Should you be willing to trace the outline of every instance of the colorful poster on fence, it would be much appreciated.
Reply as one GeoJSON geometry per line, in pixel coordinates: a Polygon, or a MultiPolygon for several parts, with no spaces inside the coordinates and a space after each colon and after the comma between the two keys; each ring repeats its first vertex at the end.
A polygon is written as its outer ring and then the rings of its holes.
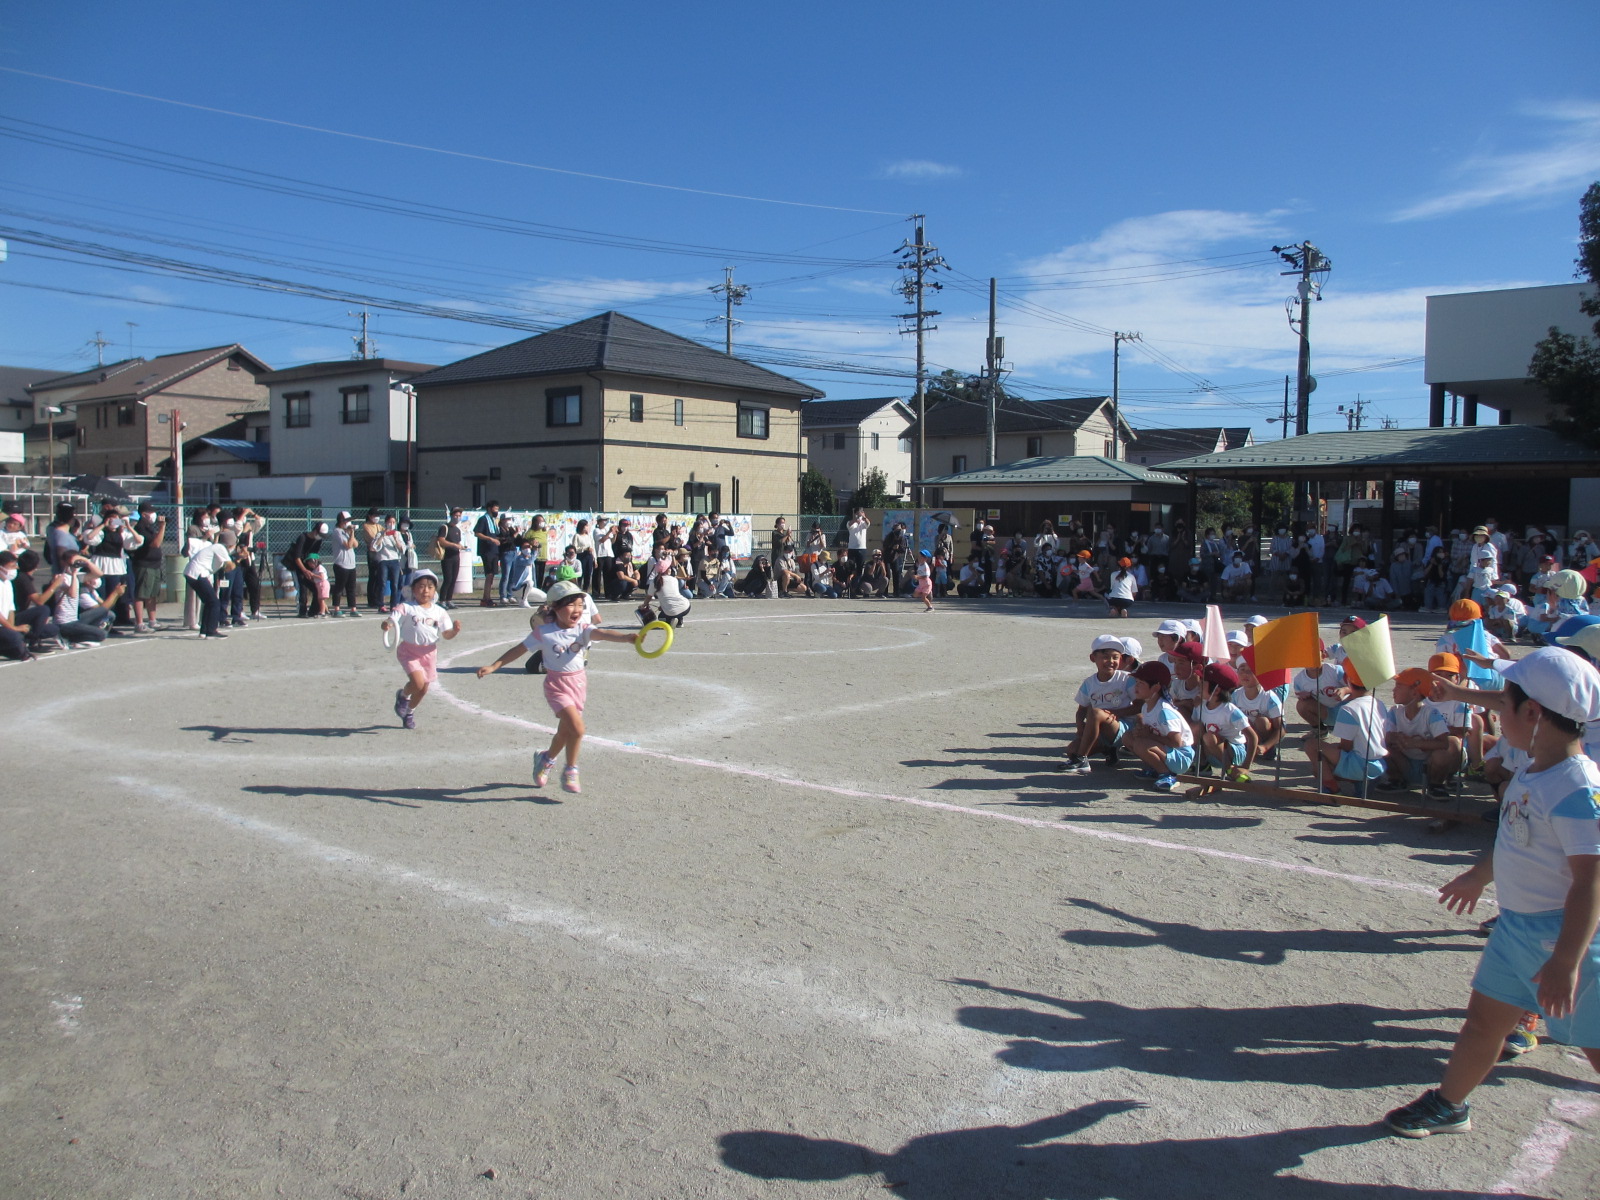
{"type": "Polygon", "coordinates": [[[936,539],[941,525],[947,525],[952,536],[956,536],[960,528],[960,524],[949,509],[924,510],[920,513],[918,525],[918,550],[925,550],[932,554],[935,549],[936,539]]]}
{"type": "Polygon", "coordinates": [[[753,555],[753,525],[751,515],[723,514],[733,528],[730,543],[731,552],[735,558],[748,559],[753,555]]]}

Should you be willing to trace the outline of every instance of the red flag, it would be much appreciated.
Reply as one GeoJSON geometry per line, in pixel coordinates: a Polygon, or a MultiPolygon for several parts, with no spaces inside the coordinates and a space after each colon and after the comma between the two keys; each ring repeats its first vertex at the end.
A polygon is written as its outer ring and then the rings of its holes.
{"type": "Polygon", "coordinates": [[[1287,685],[1293,674],[1293,668],[1285,668],[1264,672],[1256,671],[1256,647],[1250,646],[1240,650],[1240,656],[1255,675],[1263,687],[1271,689],[1287,685]]]}

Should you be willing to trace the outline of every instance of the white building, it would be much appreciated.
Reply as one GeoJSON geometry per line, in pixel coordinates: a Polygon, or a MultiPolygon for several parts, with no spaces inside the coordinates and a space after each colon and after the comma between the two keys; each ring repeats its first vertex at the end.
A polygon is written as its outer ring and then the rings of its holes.
{"type": "Polygon", "coordinates": [[[1572,335],[1590,335],[1595,321],[1581,313],[1580,301],[1597,290],[1592,284],[1572,284],[1429,296],[1427,300],[1425,381],[1430,385],[1430,425],[1522,424],[1547,425],[1559,414],[1552,413],[1543,391],[1528,379],[1527,370],[1536,345],[1554,326],[1572,335]],[[1496,419],[1482,422],[1479,412],[1480,405],[1495,409],[1496,419]],[[1446,407],[1455,407],[1457,420],[1449,420],[1446,407]],[[1452,396],[1458,400],[1456,407],[1447,402],[1452,396]]]}
{"type": "Polygon", "coordinates": [[[251,481],[251,499],[318,500],[329,506],[396,508],[406,504],[408,459],[417,432],[414,396],[399,386],[433,366],[384,358],[316,362],[271,372],[258,377],[268,388],[272,476],[251,481]]]}
{"type": "Polygon", "coordinates": [[[839,502],[846,502],[873,468],[882,470],[890,495],[908,495],[912,463],[912,450],[909,432],[915,416],[906,403],[894,396],[854,400],[816,400],[805,403],[800,413],[808,468],[816,468],[827,477],[839,502]]]}

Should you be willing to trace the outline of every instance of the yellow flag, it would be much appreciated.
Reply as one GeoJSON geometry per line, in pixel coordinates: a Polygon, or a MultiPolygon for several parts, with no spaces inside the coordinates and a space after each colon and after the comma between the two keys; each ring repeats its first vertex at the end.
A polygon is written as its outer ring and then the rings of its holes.
{"type": "Polygon", "coordinates": [[[1361,629],[1353,631],[1341,639],[1341,643],[1363,686],[1372,689],[1393,678],[1397,673],[1389,624],[1386,616],[1379,616],[1361,629]]]}

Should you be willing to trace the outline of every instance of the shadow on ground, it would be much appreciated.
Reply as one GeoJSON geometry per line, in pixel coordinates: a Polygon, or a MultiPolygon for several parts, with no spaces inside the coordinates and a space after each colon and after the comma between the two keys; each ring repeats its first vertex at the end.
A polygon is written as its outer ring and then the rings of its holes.
{"type": "Polygon", "coordinates": [[[418,808],[427,803],[484,803],[521,802],[553,805],[562,803],[558,798],[525,794],[530,785],[522,783],[494,783],[468,787],[376,789],[311,786],[269,785],[247,785],[240,790],[249,793],[299,798],[316,797],[359,800],[371,803],[418,808]],[[485,793],[521,790],[521,795],[490,795],[485,793]]]}

